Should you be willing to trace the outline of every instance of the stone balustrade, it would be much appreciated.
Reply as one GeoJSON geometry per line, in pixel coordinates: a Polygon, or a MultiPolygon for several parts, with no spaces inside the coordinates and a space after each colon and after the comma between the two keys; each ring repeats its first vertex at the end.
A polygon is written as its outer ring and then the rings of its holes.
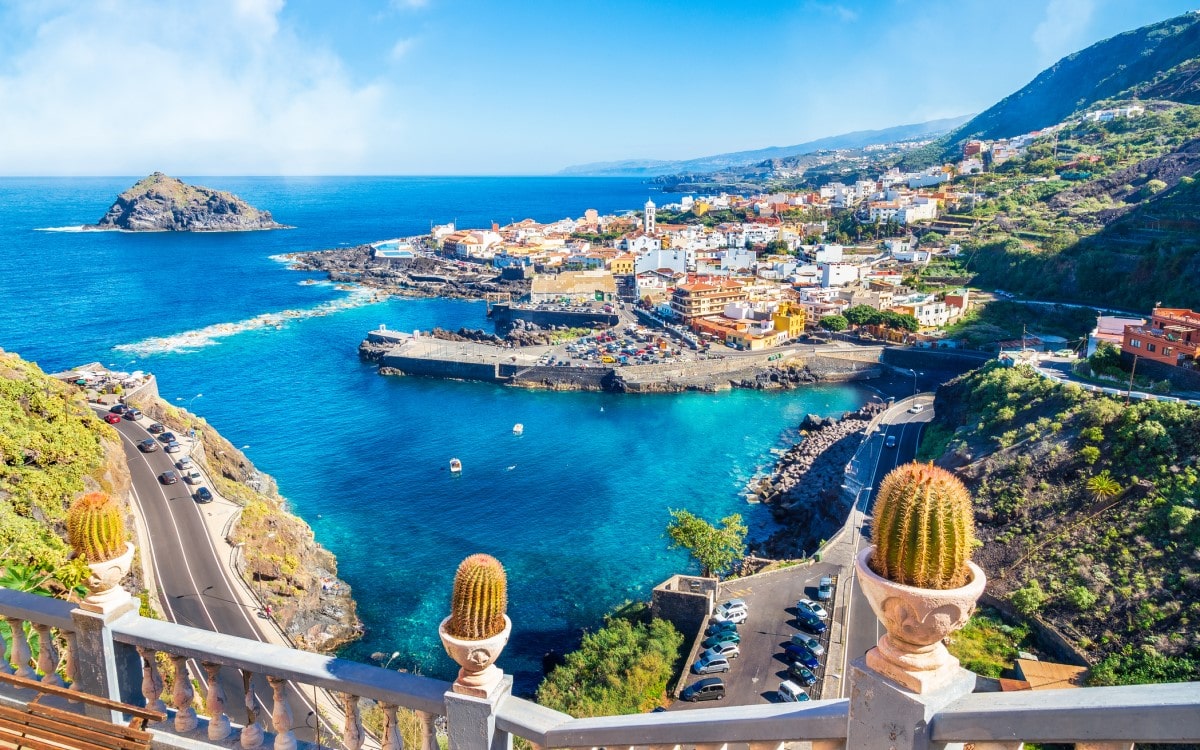
{"type": "MultiPolygon", "coordinates": [[[[915,695],[871,671],[860,660],[849,670],[852,689],[850,699],[733,707],[698,708],[676,712],[577,719],[510,695],[510,679],[487,698],[455,693],[447,682],[141,617],[133,609],[99,616],[62,601],[0,588],[0,614],[12,627],[0,670],[137,704],[166,709],[170,718],[154,729],[156,746],[167,748],[232,747],[292,750],[300,744],[293,732],[295,718],[286,696],[289,685],[327,690],[340,710],[325,719],[341,728],[340,747],[347,749],[434,750],[439,747],[438,727],[444,718],[450,750],[508,750],[514,737],[525,738],[536,748],[627,748],[723,750],[781,750],[785,747],[848,748],[1020,748],[1022,741],[1074,743],[1077,748],[1131,748],[1134,743],[1200,743],[1200,683],[973,695],[974,676],[964,670],[952,688],[933,695],[915,695]],[[384,730],[374,738],[363,728],[361,707],[366,699],[380,707],[384,730]],[[401,711],[414,711],[417,738],[402,739],[401,711]],[[218,678],[235,676],[241,694],[229,694],[218,678]],[[171,690],[165,695],[164,664],[171,665],[171,690]],[[255,710],[266,696],[271,710],[255,710]],[[197,703],[192,681],[204,696],[197,703]]],[[[22,700],[12,695],[0,695],[0,702],[22,700]]]]}

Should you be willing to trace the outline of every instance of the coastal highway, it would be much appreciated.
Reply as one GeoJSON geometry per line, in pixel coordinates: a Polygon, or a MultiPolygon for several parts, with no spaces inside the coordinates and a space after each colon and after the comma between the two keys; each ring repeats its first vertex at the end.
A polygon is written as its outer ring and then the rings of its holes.
{"type": "MultiPolygon", "coordinates": [[[[151,436],[141,423],[124,420],[114,426],[120,434],[131,474],[133,499],[145,521],[149,550],[144,551],[158,585],[160,602],[168,621],[197,628],[260,641],[260,626],[254,620],[259,612],[242,604],[234,589],[238,585],[219,562],[221,552],[213,542],[204,520],[205,506],[197,504],[191,496],[194,486],[180,482],[170,485],[162,485],[157,478],[163,472],[174,468],[174,462],[185,453],[167,454],[162,449],[149,453],[141,453],[136,444],[151,436]]],[[[315,736],[316,715],[310,699],[300,693],[289,683],[289,699],[298,738],[311,741],[315,736]]],[[[244,724],[246,717],[242,705],[242,681],[239,671],[224,667],[219,674],[231,720],[244,724]]],[[[259,719],[266,718],[268,728],[272,702],[271,693],[264,676],[255,677],[255,693],[259,706],[259,719]]],[[[193,677],[202,681],[207,677],[194,661],[188,665],[193,677]]]]}
{"type": "MultiPolygon", "coordinates": [[[[895,436],[898,442],[894,448],[882,448],[874,465],[869,472],[866,487],[871,489],[862,492],[856,507],[861,522],[856,530],[853,547],[854,555],[869,543],[869,518],[877,490],[882,479],[897,466],[914,460],[923,429],[933,419],[932,394],[923,394],[916,399],[925,406],[920,413],[913,414],[904,407],[912,402],[903,402],[890,410],[880,425],[884,435],[871,438],[885,441],[890,436],[895,436]]],[[[851,587],[845,621],[847,629],[845,660],[841,673],[845,675],[845,665],[864,654],[875,645],[884,631],[865,598],[855,576],[851,575],[845,583],[851,587]]]]}

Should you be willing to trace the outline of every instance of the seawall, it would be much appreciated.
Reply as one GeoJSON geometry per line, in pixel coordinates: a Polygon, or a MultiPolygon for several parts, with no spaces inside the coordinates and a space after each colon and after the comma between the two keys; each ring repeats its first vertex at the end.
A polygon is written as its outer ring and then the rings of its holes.
{"type": "Polygon", "coordinates": [[[584,328],[611,328],[620,322],[617,313],[607,313],[600,310],[562,310],[516,307],[509,304],[500,303],[492,306],[487,315],[499,326],[506,327],[518,320],[528,322],[542,327],[561,326],[584,328]]]}

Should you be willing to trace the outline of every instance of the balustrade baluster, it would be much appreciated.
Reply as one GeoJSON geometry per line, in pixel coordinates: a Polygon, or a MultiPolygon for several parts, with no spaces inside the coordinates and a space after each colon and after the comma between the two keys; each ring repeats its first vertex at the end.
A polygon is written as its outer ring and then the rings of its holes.
{"type": "Polygon", "coordinates": [[[38,670],[42,672],[41,682],[61,687],[65,684],[57,673],[59,660],[59,655],[54,636],[49,625],[38,623],[33,623],[33,627],[38,634],[39,652],[37,661],[38,670]]]}
{"type": "Polygon", "coordinates": [[[253,672],[242,670],[244,707],[246,711],[246,721],[240,736],[240,743],[243,750],[257,750],[263,746],[264,730],[258,722],[258,712],[255,706],[255,698],[252,687],[253,672]]]}
{"type": "Polygon", "coordinates": [[[6,658],[4,658],[8,650],[7,643],[2,634],[0,634],[0,672],[7,674],[12,674],[14,671],[6,658]]]}
{"type": "Polygon", "coordinates": [[[343,711],[345,718],[342,741],[345,750],[360,750],[363,744],[364,738],[359,702],[359,696],[344,692],[338,694],[343,706],[343,711]]]}
{"type": "Polygon", "coordinates": [[[267,680],[273,692],[273,701],[272,720],[276,735],[273,746],[273,750],[296,750],[297,741],[292,729],[293,716],[285,695],[286,680],[268,675],[267,680]]]}
{"type": "Polygon", "coordinates": [[[434,723],[435,715],[431,713],[423,711],[417,711],[416,713],[420,723],[421,739],[421,745],[420,750],[438,750],[439,746],[437,740],[436,728],[434,723]]]}
{"type": "Polygon", "coordinates": [[[72,631],[61,631],[65,637],[67,646],[64,664],[64,670],[66,677],[69,682],[69,688],[73,690],[79,690],[77,679],[78,675],[77,669],[78,663],[78,644],[76,634],[72,631]]]}
{"type": "Polygon", "coordinates": [[[161,698],[164,687],[164,683],[158,668],[157,659],[157,653],[154,649],[146,647],[137,647],[137,650],[143,661],[143,678],[141,686],[142,693],[148,709],[166,712],[166,707],[161,698]]]}
{"type": "Polygon", "coordinates": [[[403,741],[398,721],[397,713],[398,707],[392,704],[381,703],[380,706],[384,714],[385,722],[383,736],[381,739],[381,750],[403,750],[403,741]]]}
{"type": "Polygon", "coordinates": [[[32,656],[30,646],[24,628],[24,621],[18,618],[6,617],[5,619],[10,626],[12,635],[11,654],[10,660],[16,676],[36,680],[38,677],[36,672],[31,666],[32,656]]]}
{"type": "Polygon", "coordinates": [[[190,732],[198,726],[198,719],[192,704],[194,696],[186,663],[186,656],[169,655],[174,667],[174,673],[172,700],[176,713],[174,723],[175,730],[182,733],[190,732]]]}
{"type": "Polygon", "coordinates": [[[219,671],[221,665],[213,662],[202,662],[201,665],[207,677],[207,697],[205,705],[209,716],[209,721],[207,734],[209,741],[219,741],[224,739],[232,732],[229,719],[225,712],[226,701],[224,692],[218,678],[219,671]]]}

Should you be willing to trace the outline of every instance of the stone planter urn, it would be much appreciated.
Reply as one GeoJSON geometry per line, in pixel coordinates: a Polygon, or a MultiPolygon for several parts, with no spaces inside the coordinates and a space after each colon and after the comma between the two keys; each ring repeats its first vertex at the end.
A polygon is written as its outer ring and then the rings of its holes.
{"type": "Polygon", "coordinates": [[[974,610],[976,601],[985,589],[986,575],[975,563],[967,561],[971,576],[968,582],[961,587],[943,590],[919,588],[896,583],[875,573],[868,565],[876,547],[870,546],[859,553],[855,561],[858,580],[871,607],[887,631],[866,655],[866,666],[916,693],[928,693],[951,683],[961,670],[958,659],[949,653],[942,641],[951,633],[962,628],[974,610]]]}
{"type": "Polygon", "coordinates": [[[439,626],[439,634],[443,645],[448,655],[461,667],[452,688],[454,692],[488,699],[504,677],[504,672],[495,664],[508,641],[512,627],[511,620],[504,614],[505,628],[496,635],[480,640],[467,640],[453,636],[447,633],[446,627],[451,618],[446,616],[439,626]]]}
{"type": "Polygon", "coordinates": [[[107,561],[87,563],[91,573],[85,582],[89,594],[80,603],[82,609],[96,613],[107,614],[114,612],[126,605],[132,603],[132,597],[120,584],[131,568],[134,552],[134,544],[125,542],[125,553],[107,561]]]}

